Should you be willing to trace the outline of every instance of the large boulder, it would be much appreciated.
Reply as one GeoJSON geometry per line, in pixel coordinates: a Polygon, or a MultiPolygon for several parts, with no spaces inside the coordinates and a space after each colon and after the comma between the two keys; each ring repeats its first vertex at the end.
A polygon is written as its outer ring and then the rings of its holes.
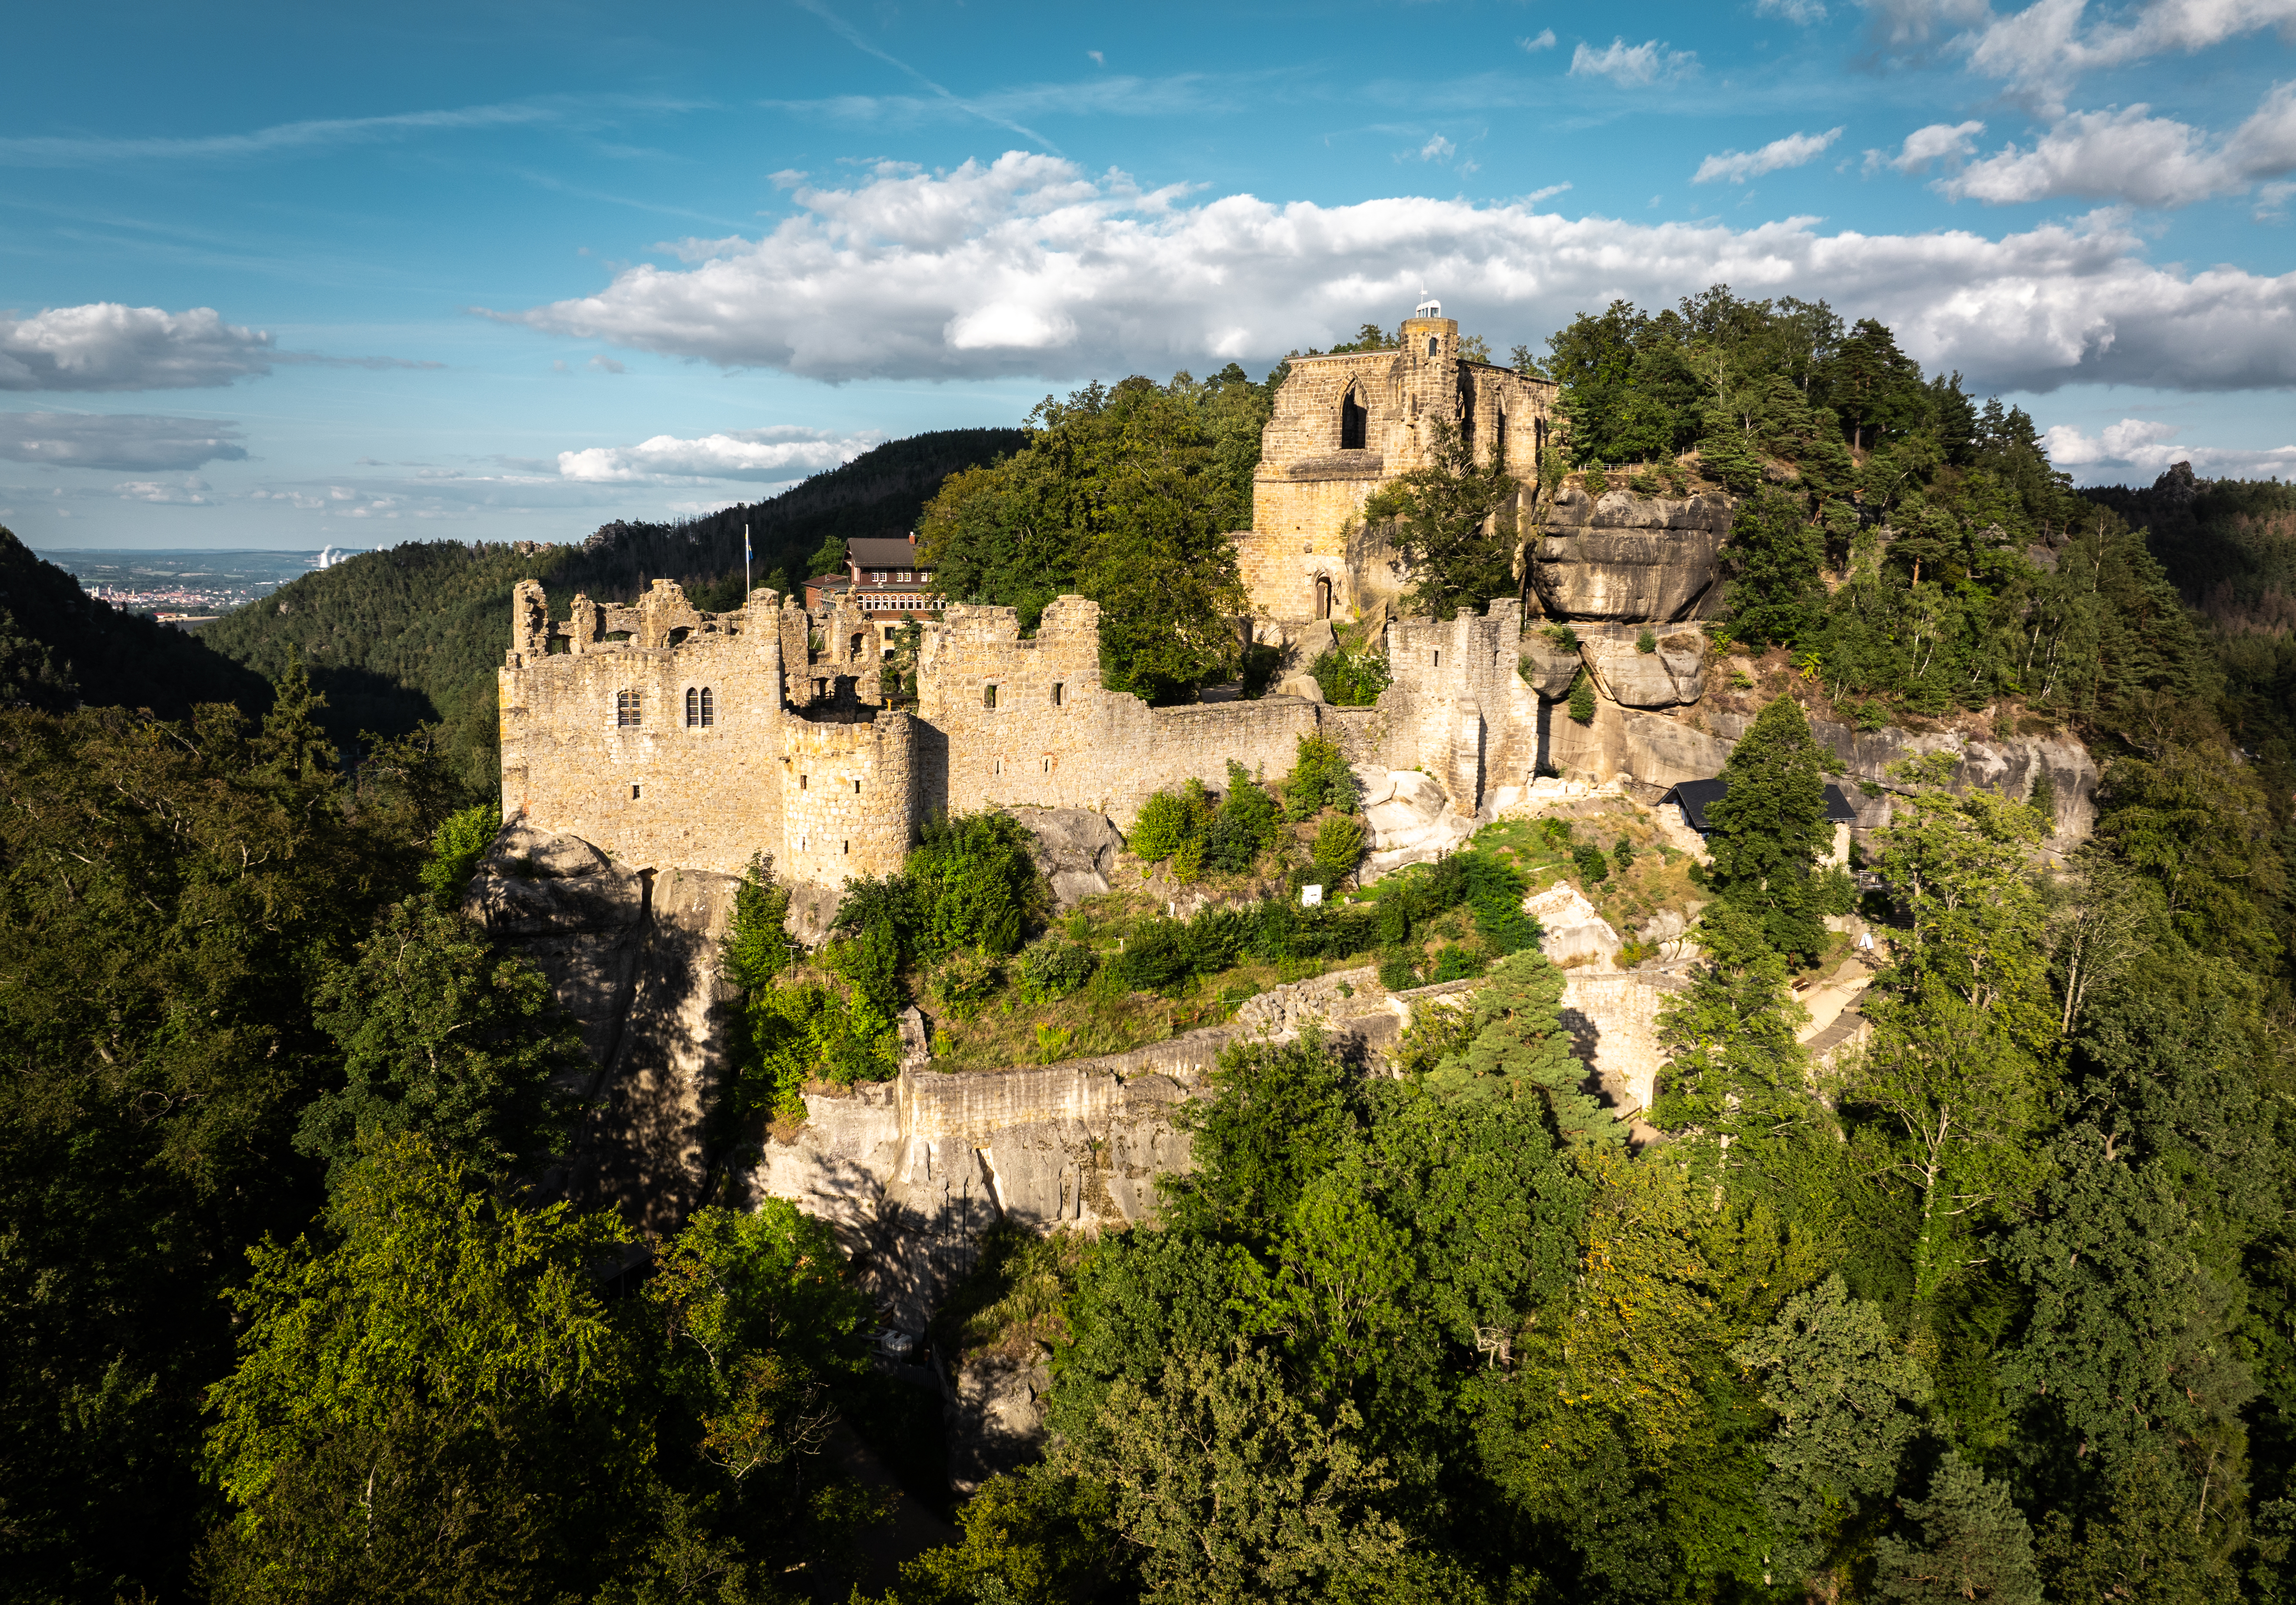
{"type": "Polygon", "coordinates": [[[1549,961],[1559,965],[1583,966],[1598,970],[1612,970],[1622,939],[1582,894],[1567,881],[1526,897],[1523,911],[1539,921],[1542,932],[1539,950],[1549,961]]]}
{"type": "Polygon", "coordinates": [[[1439,782],[1420,771],[1394,771],[1375,790],[1379,799],[1366,804],[1363,812],[1372,831],[1372,849],[1360,877],[1366,883],[1406,864],[1431,861],[1458,847],[1474,830],[1473,821],[1456,813],[1439,782]]]}
{"type": "Polygon", "coordinates": [[[1553,643],[1541,629],[1535,628],[1522,637],[1520,644],[1523,676],[1539,697],[1548,701],[1558,701],[1567,696],[1582,664],[1578,650],[1553,643]]]}
{"type": "Polygon", "coordinates": [[[1584,490],[1566,489],[1557,494],[1531,561],[1531,582],[1547,612],[1559,618],[1643,623],[1673,622],[1697,617],[1717,591],[1718,555],[1734,516],[1733,504],[1724,496],[1645,497],[1620,489],[1591,498],[1584,490]]]}
{"type": "Polygon", "coordinates": [[[1123,839],[1108,817],[1096,810],[1017,807],[1011,811],[1030,833],[1034,843],[1032,856],[1050,884],[1058,905],[1062,910],[1111,889],[1108,878],[1123,839]]]}
{"type": "Polygon", "coordinates": [[[1654,631],[1655,651],[1643,651],[1638,642],[1643,631],[1632,626],[1615,626],[1599,633],[1581,632],[1581,656],[1603,695],[1622,706],[1646,709],[1695,703],[1702,694],[1707,643],[1702,630],[1693,626],[1654,631]]]}

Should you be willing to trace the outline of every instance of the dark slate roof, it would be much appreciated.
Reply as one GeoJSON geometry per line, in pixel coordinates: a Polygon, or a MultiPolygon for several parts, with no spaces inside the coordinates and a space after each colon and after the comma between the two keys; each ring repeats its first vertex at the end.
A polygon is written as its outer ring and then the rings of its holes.
{"type": "MultiPolygon", "coordinates": [[[[1720,778],[1684,782],[1672,788],[1660,801],[1675,800],[1680,807],[1686,824],[1702,835],[1711,829],[1707,815],[1711,806],[1727,793],[1727,782],[1720,778]]],[[[1856,823],[1857,815],[1839,786],[1829,782],[1824,791],[1827,821],[1835,823],[1856,823]]]]}
{"type": "Polygon", "coordinates": [[[857,537],[848,541],[848,561],[864,568],[891,568],[914,569],[927,566],[921,558],[919,548],[904,537],[857,537]]]}

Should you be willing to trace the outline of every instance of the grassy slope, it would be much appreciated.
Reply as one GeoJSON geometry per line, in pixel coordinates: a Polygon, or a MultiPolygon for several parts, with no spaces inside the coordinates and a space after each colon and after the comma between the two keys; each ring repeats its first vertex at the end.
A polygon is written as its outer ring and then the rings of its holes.
{"type": "Polygon", "coordinates": [[[76,703],[147,708],[163,717],[182,718],[196,702],[229,701],[258,715],[269,706],[270,689],[259,677],[186,634],[88,596],[72,575],[39,559],[4,528],[0,528],[0,701],[65,711],[76,703]]]}

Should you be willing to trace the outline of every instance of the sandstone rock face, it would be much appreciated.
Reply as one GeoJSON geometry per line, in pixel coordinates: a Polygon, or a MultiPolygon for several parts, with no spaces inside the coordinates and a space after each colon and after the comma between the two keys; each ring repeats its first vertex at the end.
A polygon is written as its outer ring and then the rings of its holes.
{"type": "Polygon", "coordinates": [[[1276,695],[1299,697],[1321,705],[1325,700],[1321,685],[1311,675],[1301,670],[1286,676],[1272,689],[1276,695]]]}
{"type": "Polygon", "coordinates": [[[1548,613],[1557,618],[1624,622],[1673,622],[1697,617],[1714,595],[1718,577],[1717,556],[1730,528],[1734,510],[1726,498],[1711,495],[1685,498],[1644,497],[1619,489],[1592,499],[1582,490],[1566,489],[1557,495],[1532,562],[1531,581],[1548,613]]]}
{"type": "Polygon", "coordinates": [[[537,965],[551,980],[554,999],[576,1019],[594,1070],[583,1089],[592,1111],[578,1138],[570,1184],[579,1200],[617,1204],[634,1224],[661,1232],[675,1230],[704,1191],[711,1159],[703,1144],[704,1117],[729,1066],[734,998],[720,977],[719,960],[738,879],[702,871],[631,871],[578,838],[541,832],[513,821],[497,838],[466,890],[463,910],[537,965]]]}
{"type": "Polygon", "coordinates": [[[949,1483],[955,1493],[969,1495],[992,1476],[1017,1470],[1034,1456],[1045,1439],[1046,1399],[1053,1385],[1047,1355],[1039,1347],[1026,1359],[992,1353],[970,1355],[955,1378],[943,1413],[949,1446],[949,1483]]]}
{"type": "Polygon", "coordinates": [[[1616,626],[1596,633],[1581,630],[1581,655],[1601,693],[1626,708],[1655,708],[1695,703],[1703,693],[1706,641],[1702,630],[1693,626],[1655,631],[1656,651],[1644,653],[1638,643],[1642,627],[1616,626]]]}
{"type": "Polygon", "coordinates": [[[1540,952],[1557,965],[1583,966],[1596,971],[1612,970],[1622,939],[1577,888],[1564,881],[1525,898],[1523,910],[1539,921],[1542,931],[1540,952]]]}
{"type": "Polygon", "coordinates": [[[1582,664],[1578,651],[1554,644],[1536,627],[1521,638],[1521,656],[1529,665],[1524,677],[1539,697],[1548,701],[1559,700],[1567,696],[1582,664]]]}
{"type": "Polygon", "coordinates": [[[1013,808],[1013,815],[1029,830],[1035,840],[1034,856],[1040,871],[1047,877],[1059,908],[1067,909],[1086,898],[1110,891],[1109,876],[1123,839],[1105,815],[1094,810],[1024,807],[1013,808]]]}
{"type": "Polygon", "coordinates": [[[1406,864],[1431,861],[1455,848],[1472,833],[1476,822],[1452,807],[1450,798],[1435,778],[1416,771],[1390,772],[1365,794],[1379,797],[1364,807],[1365,817],[1372,831],[1372,850],[1360,873],[1366,884],[1406,864]]]}

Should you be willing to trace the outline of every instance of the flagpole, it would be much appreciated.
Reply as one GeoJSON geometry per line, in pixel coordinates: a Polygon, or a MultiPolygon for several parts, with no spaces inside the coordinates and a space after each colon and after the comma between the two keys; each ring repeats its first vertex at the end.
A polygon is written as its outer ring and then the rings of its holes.
{"type": "Polygon", "coordinates": [[[744,527],[744,562],[745,566],[744,608],[745,614],[750,604],[751,556],[750,526],[746,521],[744,527]]]}

